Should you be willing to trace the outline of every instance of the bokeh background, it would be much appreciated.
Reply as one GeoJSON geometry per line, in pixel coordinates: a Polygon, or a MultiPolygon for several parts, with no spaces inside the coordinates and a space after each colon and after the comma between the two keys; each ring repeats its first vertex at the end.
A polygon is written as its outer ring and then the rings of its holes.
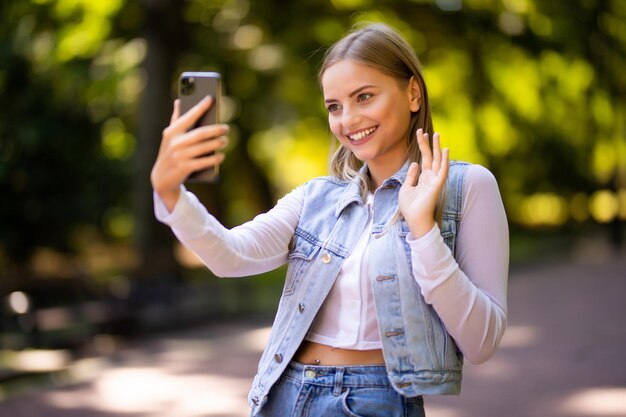
{"type": "Polygon", "coordinates": [[[280,294],[284,269],[254,279],[212,280],[210,272],[174,240],[170,230],[154,221],[149,173],[172,108],[178,76],[183,70],[221,71],[224,83],[223,119],[231,125],[230,143],[219,184],[189,186],[224,224],[232,227],[271,207],[282,195],[311,177],[326,174],[331,140],[316,74],[325,48],[343,36],[355,23],[381,21],[398,28],[419,54],[431,100],[435,127],[454,158],[486,165],[497,177],[511,227],[511,267],[572,258],[601,261],[621,252],[626,212],[626,2],[622,0],[408,0],[398,1],[350,0],[255,1],[246,0],[6,0],[0,8],[0,399],[21,390],[24,375],[41,375],[80,357],[112,354],[123,341],[188,325],[273,316],[280,294]],[[20,352],[64,352],[41,361],[16,361],[20,352]]]}

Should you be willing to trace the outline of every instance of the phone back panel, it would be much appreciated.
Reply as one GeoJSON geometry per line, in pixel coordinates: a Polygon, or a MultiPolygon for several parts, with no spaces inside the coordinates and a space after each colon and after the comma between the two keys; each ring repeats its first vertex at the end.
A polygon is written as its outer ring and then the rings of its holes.
{"type": "MultiPolygon", "coordinates": [[[[180,76],[179,83],[179,94],[181,115],[185,113],[208,95],[213,98],[213,103],[211,107],[197,122],[192,128],[200,126],[219,123],[219,109],[221,94],[221,77],[219,73],[211,72],[185,72],[180,76]]],[[[188,178],[186,182],[216,182],[218,178],[219,170],[217,165],[216,167],[205,170],[192,173],[188,178]]]]}
{"type": "Polygon", "coordinates": [[[219,123],[219,106],[221,94],[221,77],[219,73],[213,72],[185,72],[180,76],[179,87],[179,97],[181,104],[181,114],[185,113],[208,95],[213,98],[213,104],[207,113],[202,116],[194,127],[211,124],[219,123]],[[185,85],[185,80],[191,80],[191,88],[185,85]]]}

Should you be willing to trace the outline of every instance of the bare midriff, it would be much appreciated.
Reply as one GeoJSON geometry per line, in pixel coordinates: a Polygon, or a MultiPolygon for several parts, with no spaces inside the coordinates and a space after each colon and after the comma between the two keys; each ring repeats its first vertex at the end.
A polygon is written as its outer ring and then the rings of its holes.
{"type": "Polygon", "coordinates": [[[305,364],[329,366],[362,365],[384,365],[384,357],[381,349],[367,350],[358,350],[337,348],[326,345],[304,340],[294,357],[295,361],[305,364]]]}

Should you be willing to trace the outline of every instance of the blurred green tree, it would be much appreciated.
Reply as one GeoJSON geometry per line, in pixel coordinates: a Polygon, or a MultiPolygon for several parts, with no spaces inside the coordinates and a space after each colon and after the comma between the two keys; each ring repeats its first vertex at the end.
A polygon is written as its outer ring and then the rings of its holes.
{"type": "Polygon", "coordinates": [[[82,252],[91,238],[119,244],[134,242],[135,259],[118,265],[148,279],[178,276],[171,233],[153,219],[149,174],[163,129],[168,122],[178,74],[185,70],[215,70],[224,73],[224,118],[232,124],[231,143],[219,185],[189,185],[226,225],[235,225],[272,206],[275,199],[312,176],[324,174],[331,141],[316,74],[325,47],[341,37],[355,22],[382,21],[398,28],[413,46],[422,60],[437,127],[454,158],[484,164],[496,174],[513,228],[564,228],[591,221],[610,224],[626,218],[626,72],[626,3],[618,1],[454,0],[371,1],[367,0],[309,0],[297,2],[230,0],[149,1],[15,0],[1,4],[3,21],[0,31],[0,188],[4,201],[0,208],[0,262],[5,272],[12,265],[26,266],[40,247],[82,252]]]}
{"type": "Polygon", "coordinates": [[[50,247],[63,252],[75,251],[73,240],[77,225],[103,225],[103,218],[110,207],[124,204],[124,182],[130,171],[124,158],[111,157],[105,138],[101,141],[102,118],[114,115],[113,110],[97,114],[111,102],[89,103],[94,91],[112,86],[120,80],[111,78],[94,81],[91,71],[97,50],[109,35],[106,25],[108,17],[115,12],[115,2],[108,2],[109,8],[102,5],[96,10],[78,10],[66,2],[42,2],[17,1],[5,2],[0,6],[3,18],[0,28],[0,139],[0,194],[4,197],[0,209],[0,248],[4,285],[26,280],[30,274],[28,265],[37,248],[50,247]],[[70,16],[82,12],[84,19],[79,22],[70,16]],[[96,21],[97,25],[87,23],[90,18],[96,21]]]}

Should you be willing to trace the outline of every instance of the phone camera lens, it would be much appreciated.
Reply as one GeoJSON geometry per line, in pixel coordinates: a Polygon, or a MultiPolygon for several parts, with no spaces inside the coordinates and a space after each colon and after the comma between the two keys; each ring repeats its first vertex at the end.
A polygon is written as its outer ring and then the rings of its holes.
{"type": "Polygon", "coordinates": [[[194,78],[192,77],[186,77],[181,79],[181,94],[184,95],[190,95],[193,93],[194,89],[194,78]]]}

